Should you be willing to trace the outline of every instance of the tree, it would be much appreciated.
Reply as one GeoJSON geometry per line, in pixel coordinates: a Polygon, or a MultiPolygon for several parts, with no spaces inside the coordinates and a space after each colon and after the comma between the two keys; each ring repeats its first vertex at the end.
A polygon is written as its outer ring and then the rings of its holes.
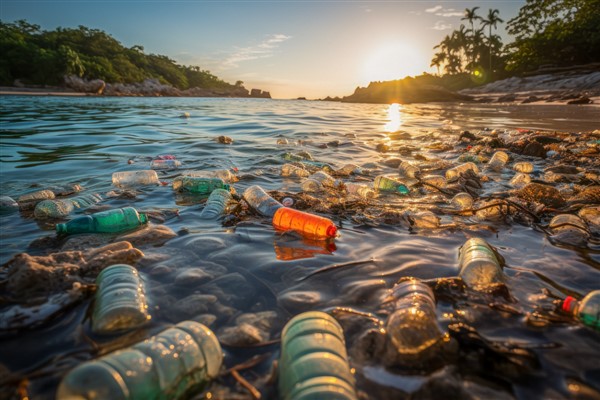
{"type": "Polygon", "coordinates": [[[446,54],[443,52],[438,52],[437,54],[436,52],[431,62],[430,67],[435,66],[437,70],[437,74],[440,75],[440,66],[445,62],[446,58],[446,54]]]}
{"type": "Polygon", "coordinates": [[[471,35],[469,43],[469,48],[467,49],[468,57],[470,58],[468,68],[471,70],[473,70],[475,66],[475,59],[474,61],[475,53],[475,48],[476,44],[475,38],[474,21],[483,19],[475,13],[481,7],[474,7],[471,9],[465,8],[465,16],[460,20],[468,20],[471,26],[469,31],[471,35]]]}
{"type": "Polygon", "coordinates": [[[488,27],[489,29],[488,43],[489,49],[489,69],[490,75],[492,72],[492,28],[497,29],[497,23],[505,22],[499,17],[499,9],[490,9],[488,13],[487,19],[482,20],[483,27],[488,27]]]}

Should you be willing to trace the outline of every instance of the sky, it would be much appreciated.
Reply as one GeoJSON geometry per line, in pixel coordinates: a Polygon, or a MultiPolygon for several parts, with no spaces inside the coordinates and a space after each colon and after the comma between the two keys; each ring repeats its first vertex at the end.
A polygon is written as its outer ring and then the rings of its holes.
{"type": "MultiPolygon", "coordinates": [[[[269,91],[274,98],[316,98],[351,95],[357,86],[366,86],[369,82],[399,79],[405,76],[435,71],[430,65],[434,46],[461,24],[465,8],[480,7],[477,14],[485,16],[490,8],[498,9],[505,22],[517,15],[526,0],[482,1],[399,1],[390,0],[370,1],[265,0],[261,1],[150,0],[0,0],[0,18],[4,23],[23,19],[38,25],[45,30],[82,26],[106,31],[127,47],[142,45],[146,53],[166,55],[182,65],[196,65],[231,83],[241,80],[247,89],[256,88],[269,91]]],[[[498,31],[505,43],[510,40],[504,30],[505,24],[500,24],[498,31]]]]}

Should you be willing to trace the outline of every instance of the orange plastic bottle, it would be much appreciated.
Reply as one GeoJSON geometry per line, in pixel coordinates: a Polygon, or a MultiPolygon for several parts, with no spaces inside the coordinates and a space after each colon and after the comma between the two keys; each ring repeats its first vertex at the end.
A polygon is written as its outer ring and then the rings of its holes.
{"type": "Polygon", "coordinates": [[[307,237],[317,239],[323,239],[335,237],[337,232],[335,224],[329,219],[286,207],[280,207],[275,213],[273,217],[273,225],[275,229],[284,230],[293,230],[307,237]]]}

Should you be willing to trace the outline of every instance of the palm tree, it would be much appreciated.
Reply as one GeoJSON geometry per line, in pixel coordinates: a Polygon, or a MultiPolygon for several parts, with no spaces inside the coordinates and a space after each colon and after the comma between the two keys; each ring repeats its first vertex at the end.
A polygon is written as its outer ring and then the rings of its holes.
{"type": "Polygon", "coordinates": [[[493,9],[495,10],[490,9],[488,13],[487,19],[483,19],[482,22],[483,27],[489,26],[488,46],[489,44],[489,64],[490,74],[492,71],[492,27],[497,30],[497,23],[505,22],[499,17],[499,9],[493,9]]]}
{"type": "Polygon", "coordinates": [[[461,24],[458,30],[455,30],[452,35],[453,42],[459,57],[460,61],[460,68],[462,73],[463,68],[463,64],[469,61],[464,62],[463,59],[467,57],[469,45],[469,40],[467,32],[468,32],[463,24],[461,24]]]}
{"type": "Polygon", "coordinates": [[[471,40],[469,52],[470,52],[472,57],[469,61],[471,66],[471,71],[474,67],[474,49],[475,45],[474,41],[475,37],[474,22],[476,20],[482,20],[481,16],[476,15],[476,11],[481,7],[474,7],[471,9],[465,8],[465,16],[460,20],[468,20],[470,24],[471,28],[468,32],[471,32],[471,40]]]}
{"type": "Polygon", "coordinates": [[[430,67],[435,66],[437,70],[437,74],[440,75],[440,67],[444,62],[446,59],[446,53],[442,52],[437,52],[439,53],[436,53],[431,61],[430,67]]]}

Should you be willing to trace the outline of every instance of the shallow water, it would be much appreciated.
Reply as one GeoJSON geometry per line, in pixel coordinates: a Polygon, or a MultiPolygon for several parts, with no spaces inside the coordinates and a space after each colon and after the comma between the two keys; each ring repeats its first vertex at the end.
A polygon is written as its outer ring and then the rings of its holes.
{"type": "MultiPolygon", "coordinates": [[[[600,398],[600,333],[576,324],[555,323],[539,328],[525,322],[527,314],[535,310],[544,288],[561,297],[600,289],[600,248],[596,246],[577,247],[552,243],[543,232],[517,223],[496,222],[482,225],[444,214],[441,222],[454,228],[412,231],[402,226],[331,217],[341,229],[333,247],[276,233],[265,219],[254,217],[230,227],[196,219],[203,207],[178,197],[168,185],[144,188],[133,201],[108,199],[101,204],[116,207],[131,205],[138,209],[179,208],[180,215],[164,223],[179,235],[162,246],[140,246],[149,261],[141,269],[156,311],[150,327],[124,339],[127,344],[154,333],[181,319],[161,309],[201,288],[175,286],[174,276],[187,268],[204,266],[209,260],[246,279],[245,292],[226,305],[242,312],[276,311],[278,319],[271,329],[271,339],[277,339],[280,327],[294,314],[311,309],[330,310],[334,307],[348,307],[360,312],[379,313],[382,294],[404,275],[427,279],[457,276],[458,249],[469,236],[483,237],[506,258],[506,284],[512,300],[484,297],[455,301],[437,300],[438,323],[444,331],[451,323],[465,322],[489,341],[510,344],[534,352],[537,362],[524,379],[502,376],[500,367],[487,370],[479,363],[455,362],[433,370],[407,373],[372,363],[356,364],[358,385],[371,399],[400,398],[423,388],[430,379],[463,380],[464,393],[491,398],[600,398]],[[282,301],[295,291],[312,293],[314,301],[301,303],[282,301]],[[172,271],[161,275],[148,274],[156,264],[167,265],[172,271]],[[349,263],[341,267],[304,278],[321,267],[349,263]],[[488,306],[495,301],[518,311],[511,313],[488,306]]],[[[149,168],[151,158],[159,154],[174,154],[183,164],[182,169],[238,169],[241,180],[233,185],[239,194],[255,183],[268,190],[300,192],[300,180],[283,178],[278,174],[284,152],[309,151],[315,159],[340,167],[349,162],[387,173],[395,172],[381,161],[398,156],[398,146],[413,146],[413,153],[401,157],[411,160],[416,153],[454,163],[459,153],[426,149],[434,142],[443,142],[461,130],[526,128],[575,132],[600,129],[600,107],[574,106],[423,105],[395,106],[247,99],[2,97],[0,116],[0,164],[1,194],[13,197],[56,184],[80,183],[88,194],[110,192],[112,172],[149,168]],[[235,141],[228,146],[214,140],[223,134],[235,141]],[[382,142],[394,150],[381,154],[375,147],[382,142]],[[396,131],[405,131],[411,136],[397,140],[396,131]],[[276,145],[284,137],[289,145],[276,145]],[[186,111],[191,118],[179,118],[186,111]]],[[[90,334],[86,314],[90,299],[39,328],[0,336],[0,363],[17,376],[30,376],[29,394],[35,398],[50,399],[63,372],[111,347],[118,337],[103,338],[90,334]]],[[[40,237],[53,235],[52,227],[18,213],[0,215],[0,260],[2,264],[40,237]]],[[[278,356],[278,344],[247,348],[225,347],[227,368],[258,354],[270,354],[246,379],[268,373],[271,361],[278,356]]],[[[493,176],[484,193],[507,188],[501,183],[513,175],[506,173],[493,176]]],[[[387,197],[376,200],[392,209],[405,206],[408,199],[387,197]]],[[[215,332],[234,323],[220,315],[211,327],[215,332]]],[[[158,172],[163,181],[171,182],[174,171],[158,172]]],[[[277,398],[273,388],[262,383],[267,398],[277,398]]],[[[227,376],[216,383],[222,387],[235,387],[227,376]]],[[[538,159],[535,163],[538,171],[545,165],[538,159]]]]}

